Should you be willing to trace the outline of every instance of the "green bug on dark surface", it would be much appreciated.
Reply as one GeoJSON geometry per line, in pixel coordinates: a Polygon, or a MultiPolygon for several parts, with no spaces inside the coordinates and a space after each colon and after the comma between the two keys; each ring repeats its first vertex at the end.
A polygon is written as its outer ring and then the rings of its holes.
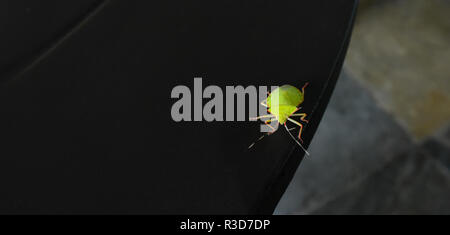
{"type": "MultiPolygon", "coordinates": [[[[264,123],[271,128],[273,132],[268,132],[269,135],[273,133],[277,130],[268,123],[272,122],[277,121],[286,128],[287,131],[290,135],[303,150],[304,150],[308,156],[309,154],[300,142],[303,142],[301,135],[304,127],[302,123],[291,118],[297,116],[298,116],[302,122],[307,123],[309,121],[305,119],[307,115],[306,113],[295,113],[302,108],[298,105],[302,104],[304,100],[305,89],[309,83],[305,83],[301,90],[291,85],[284,85],[275,89],[265,100],[261,102],[261,105],[265,106],[270,114],[253,118],[250,120],[255,120],[263,118],[271,118],[264,123]],[[286,124],[288,121],[298,126],[299,126],[298,141],[291,133],[286,124]]],[[[254,143],[248,147],[251,148],[254,144],[254,143]]],[[[262,139],[264,135],[258,139],[258,140],[262,139]]]]}

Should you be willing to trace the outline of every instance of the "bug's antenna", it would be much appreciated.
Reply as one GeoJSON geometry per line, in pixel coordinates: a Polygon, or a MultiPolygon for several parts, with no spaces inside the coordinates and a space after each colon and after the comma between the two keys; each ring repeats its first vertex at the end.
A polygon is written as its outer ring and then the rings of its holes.
{"type": "Polygon", "coordinates": [[[308,152],[302,145],[292,134],[289,130],[286,124],[284,125],[287,131],[291,137],[302,149],[306,154],[307,156],[311,156],[310,155],[308,152]]]}
{"type": "Polygon", "coordinates": [[[262,135],[261,137],[251,144],[248,148],[248,149],[252,148],[255,144],[257,142],[264,138],[266,135],[262,135]]]}

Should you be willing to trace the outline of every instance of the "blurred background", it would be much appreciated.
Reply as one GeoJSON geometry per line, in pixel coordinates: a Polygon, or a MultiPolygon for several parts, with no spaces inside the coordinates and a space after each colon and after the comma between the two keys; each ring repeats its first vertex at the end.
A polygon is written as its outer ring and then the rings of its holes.
{"type": "Polygon", "coordinates": [[[303,160],[295,176],[277,207],[275,214],[450,214],[450,0],[361,0],[354,30],[343,71],[322,121],[309,149],[311,156],[303,160]]]}

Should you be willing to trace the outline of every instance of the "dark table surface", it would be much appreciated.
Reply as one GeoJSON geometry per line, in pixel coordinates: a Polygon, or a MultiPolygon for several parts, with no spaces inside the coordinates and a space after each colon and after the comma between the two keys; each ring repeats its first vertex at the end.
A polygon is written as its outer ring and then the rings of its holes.
{"type": "Polygon", "coordinates": [[[203,86],[216,85],[220,87],[242,85],[267,86],[289,84],[299,87],[309,81],[302,110],[309,114],[310,121],[303,133],[306,147],[311,140],[323,114],[340,70],[350,36],[357,1],[347,0],[321,1],[240,1],[113,1],[56,1],[8,0],[1,3],[0,45],[2,53],[0,60],[0,213],[117,213],[248,214],[272,212],[303,157],[303,153],[283,130],[263,139],[249,150],[247,146],[261,135],[258,122],[173,122],[170,111],[175,100],[170,98],[172,88],[178,85],[193,87],[193,77],[203,77],[203,86]]]}

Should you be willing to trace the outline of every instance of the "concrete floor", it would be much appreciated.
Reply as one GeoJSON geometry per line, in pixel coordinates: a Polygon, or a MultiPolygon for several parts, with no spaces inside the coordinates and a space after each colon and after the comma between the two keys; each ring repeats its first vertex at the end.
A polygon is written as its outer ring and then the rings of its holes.
{"type": "Polygon", "coordinates": [[[430,214],[439,213],[450,214],[450,128],[443,128],[440,132],[423,142],[417,142],[394,120],[392,116],[377,106],[369,91],[361,86],[356,81],[344,73],[340,79],[325,115],[309,149],[311,156],[303,161],[287,190],[278,205],[275,214],[309,214],[313,213],[328,214],[406,214],[425,213],[430,214]]]}
{"type": "Polygon", "coordinates": [[[303,161],[277,208],[274,214],[450,214],[450,65],[450,18],[447,13],[450,12],[450,0],[392,0],[386,1],[362,0],[352,40],[342,74],[323,119],[309,149],[311,156],[303,161]]]}

